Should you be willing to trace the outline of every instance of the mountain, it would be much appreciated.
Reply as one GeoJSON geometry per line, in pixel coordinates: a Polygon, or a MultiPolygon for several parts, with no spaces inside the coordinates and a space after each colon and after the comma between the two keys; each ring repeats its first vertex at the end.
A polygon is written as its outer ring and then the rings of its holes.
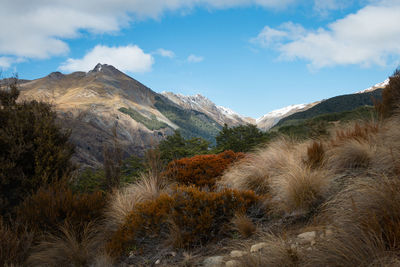
{"type": "Polygon", "coordinates": [[[364,90],[352,94],[334,97],[326,100],[323,100],[308,104],[300,104],[292,105],[276,110],[270,112],[256,120],[257,127],[262,130],[266,131],[277,125],[283,125],[285,121],[310,118],[316,116],[336,112],[343,112],[353,110],[364,105],[373,105],[372,98],[380,99],[382,90],[389,82],[389,78],[383,82],[379,83],[364,90]]]}
{"type": "Polygon", "coordinates": [[[272,111],[261,117],[256,120],[257,127],[262,130],[265,131],[269,130],[271,128],[277,124],[280,120],[292,114],[302,111],[306,110],[317,104],[319,102],[314,102],[316,103],[306,104],[300,104],[292,105],[279,109],[272,111]]]}
{"type": "Polygon", "coordinates": [[[181,94],[177,94],[170,92],[164,92],[160,93],[176,104],[188,110],[195,110],[206,114],[217,122],[221,125],[227,124],[229,126],[236,126],[249,123],[255,123],[255,119],[244,117],[230,109],[225,107],[215,105],[212,101],[205,97],[199,94],[192,96],[186,96],[181,94]]]}
{"type": "Polygon", "coordinates": [[[334,97],[324,100],[313,106],[303,111],[298,112],[285,117],[280,120],[276,125],[281,126],[288,122],[296,120],[303,120],[312,118],[320,115],[332,113],[337,113],[354,110],[357,108],[364,106],[373,106],[375,100],[380,100],[382,96],[382,88],[376,88],[371,91],[360,92],[353,94],[343,95],[334,97]]]}
{"type": "Polygon", "coordinates": [[[164,96],[153,91],[149,88],[110,65],[98,64],[94,69],[88,72],[76,72],[66,75],[59,72],[54,72],[45,77],[30,81],[25,81],[20,84],[20,100],[30,100],[34,99],[51,103],[56,111],[64,128],[71,130],[71,140],[76,146],[75,160],[82,165],[95,167],[100,165],[103,160],[103,148],[107,145],[112,145],[114,138],[119,143],[125,157],[132,154],[143,155],[144,151],[179,128],[185,137],[202,137],[212,142],[222,126],[206,114],[195,110],[189,110],[181,107],[164,96]],[[113,136],[113,127],[117,128],[117,136],[113,136]]]}

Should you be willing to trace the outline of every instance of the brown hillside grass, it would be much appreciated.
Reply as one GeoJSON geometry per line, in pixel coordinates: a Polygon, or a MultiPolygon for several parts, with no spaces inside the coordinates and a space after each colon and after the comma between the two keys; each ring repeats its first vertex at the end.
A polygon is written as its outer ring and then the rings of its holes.
{"type": "Polygon", "coordinates": [[[48,234],[43,241],[33,248],[33,251],[28,259],[28,266],[88,266],[96,256],[99,251],[99,248],[102,243],[99,239],[100,236],[95,227],[94,224],[90,223],[86,224],[82,230],[76,231],[72,225],[67,223],[60,228],[60,233],[56,235],[54,234],[48,234]]]}
{"type": "Polygon", "coordinates": [[[400,211],[399,207],[400,199],[400,181],[397,176],[389,178],[381,175],[377,175],[371,178],[362,177],[351,185],[328,204],[321,221],[330,222],[337,230],[332,237],[318,244],[315,251],[309,255],[308,261],[308,266],[380,266],[381,263],[387,266],[397,266],[388,264],[394,260],[398,264],[400,248],[400,211]]]}
{"type": "Polygon", "coordinates": [[[266,148],[249,155],[244,159],[235,164],[226,171],[218,183],[220,186],[233,188],[239,190],[252,190],[258,194],[267,194],[270,190],[270,177],[281,174],[285,167],[288,158],[293,158],[293,145],[289,140],[282,139],[270,144],[267,148],[266,148]]]}

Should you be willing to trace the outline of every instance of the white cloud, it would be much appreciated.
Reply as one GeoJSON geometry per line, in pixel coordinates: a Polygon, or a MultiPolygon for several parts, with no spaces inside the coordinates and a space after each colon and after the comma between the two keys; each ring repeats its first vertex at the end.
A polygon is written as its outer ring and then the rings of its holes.
{"type": "Polygon", "coordinates": [[[310,62],[310,66],[314,68],[319,68],[327,66],[355,64],[364,66],[377,65],[386,65],[392,60],[400,57],[400,18],[400,2],[397,0],[389,0],[382,2],[368,5],[357,12],[349,15],[328,25],[326,28],[320,28],[316,30],[306,30],[302,27],[291,23],[282,25],[276,29],[265,27],[257,37],[251,41],[276,49],[280,54],[280,58],[285,59],[302,59],[310,62]],[[294,27],[287,27],[291,25],[294,27]]]}
{"type": "Polygon", "coordinates": [[[343,9],[350,6],[354,3],[354,0],[314,0],[314,10],[318,12],[319,12],[319,14],[323,16],[327,15],[329,11],[338,10],[343,9]]]}
{"type": "Polygon", "coordinates": [[[188,56],[187,61],[190,63],[198,63],[203,61],[204,59],[203,57],[192,54],[188,56]]]}
{"type": "Polygon", "coordinates": [[[135,19],[156,18],[168,11],[189,10],[197,6],[215,9],[254,5],[269,8],[282,8],[297,0],[150,0],[71,0],[67,1],[63,0],[15,0],[11,1],[2,1],[0,12],[0,56],[12,56],[42,59],[57,55],[65,55],[70,51],[66,39],[80,37],[85,30],[94,33],[108,33],[118,31],[135,19]]]}
{"type": "Polygon", "coordinates": [[[132,45],[115,47],[110,47],[99,45],[97,45],[82,58],[80,59],[74,59],[70,58],[59,67],[60,70],[69,72],[78,71],[88,71],[94,68],[97,63],[108,64],[112,65],[121,71],[136,72],[142,73],[150,71],[152,66],[154,63],[154,59],[151,55],[146,53],[136,45],[132,45]]]}
{"type": "Polygon", "coordinates": [[[173,51],[164,49],[162,48],[158,49],[153,53],[161,56],[163,57],[172,58],[176,57],[175,56],[175,53],[173,51]]]}

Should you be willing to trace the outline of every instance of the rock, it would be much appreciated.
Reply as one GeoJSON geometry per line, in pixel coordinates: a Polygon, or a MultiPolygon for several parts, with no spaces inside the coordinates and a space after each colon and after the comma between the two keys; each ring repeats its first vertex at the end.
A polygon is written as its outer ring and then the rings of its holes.
{"type": "Polygon", "coordinates": [[[238,258],[243,256],[247,254],[245,253],[247,252],[238,250],[233,250],[232,252],[231,250],[230,256],[233,258],[238,258]]]}
{"type": "Polygon", "coordinates": [[[209,257],[204,260],[203,262],[203,266],[206,267],[217,267],[222,266],[224,257],[222,256],[212,256],[214,257],[209,257]]]}
{"type": "Polygon", "coordinates": [[[299,240],[299,243],[304,245],[305,244],[310,243],[315,240],[316,236],[316,232],[314,231],[310,231],[312,232],[305,232],[301,234],[300,234],[297,236],[299,240]]]}
{"type": "Polygon", "coordinates": [[[240,263],[236,260],[229,260],[231,261],[227,261],[225,264],[226,267],[239,267],[240,265],[240,263]]]}
{"type": "Polygon", "coordinates": [[[259,243],[251,246],[250,252],[255,253],[253,252],[257,252],[259,251],[268,245],[267,243],[263,242],[261,243],[259,243]]]}
{"type": "Polygon", "coordinates": [[[157,265],[161,263],[160,259],[158,259],[155,263],[155,265],[157,265]]]}

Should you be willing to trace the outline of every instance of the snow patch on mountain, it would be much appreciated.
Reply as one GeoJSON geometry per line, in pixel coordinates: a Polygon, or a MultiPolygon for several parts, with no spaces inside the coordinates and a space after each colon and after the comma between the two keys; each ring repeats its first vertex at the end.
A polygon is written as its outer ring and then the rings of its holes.
{"type": "Polygon", "coordinates": [[[384,88],[389,84],[389,78],[384,81],[380,83],[375,84],[375,85],[368,88],[364,90],[356,92],[359,93],[364,93],[373,91],[377,89],[384,88]]]}
{"type": "Polygon", "coordinates": [[[280,109],[274,110],[255,120],[257,124],[266,119],[273,118],[280,118],[285,116],[285,115],[289,113],[293,113],[293,112],[304,108],[309,104],[294,104],[280,109]]]}
{"type": "Polygon", "coordinates": [[[244,117],[230,109],[222,106],[218,106],[209,99],[201,94],[197,94],[192,96],[186,96],[181,94],[177,94],[170,92],[164,92],[160,93],[176,104],[186,109],[190,109],[198,111],[206,114],[222,125],[226,123],[229,127],[252,122],[249,119],[244,117]]]}

